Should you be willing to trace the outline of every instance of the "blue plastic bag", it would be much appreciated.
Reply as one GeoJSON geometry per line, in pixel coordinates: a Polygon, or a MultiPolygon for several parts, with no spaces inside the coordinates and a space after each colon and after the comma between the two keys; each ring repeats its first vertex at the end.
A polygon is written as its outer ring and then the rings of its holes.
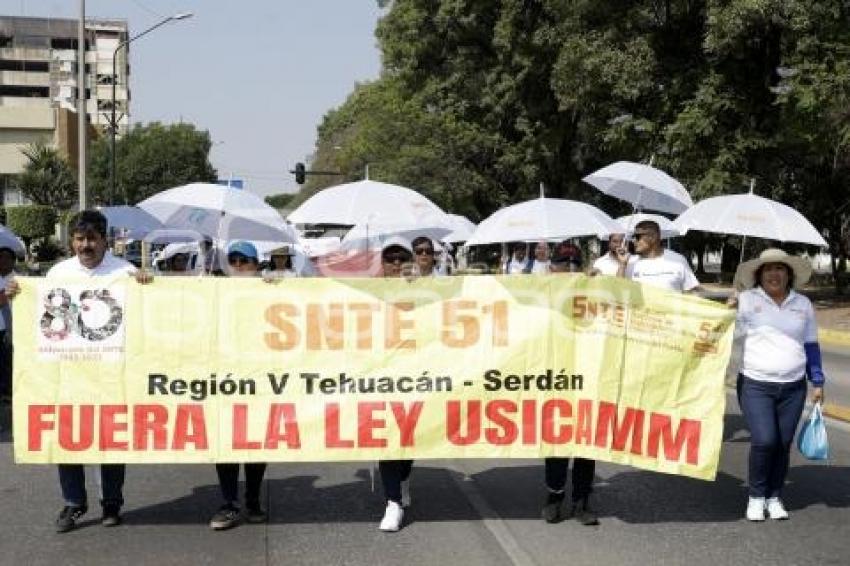
{"type": "Polygon", "coordinates": [[[809,417],[803,425],[798,435],[797,441],[797,445],[800,452],[804,457],[810,460],[826,460],[829,456],[829,451],[826,427],[823,418],[821,404],[815,403],[811,411],[809,417]]]}

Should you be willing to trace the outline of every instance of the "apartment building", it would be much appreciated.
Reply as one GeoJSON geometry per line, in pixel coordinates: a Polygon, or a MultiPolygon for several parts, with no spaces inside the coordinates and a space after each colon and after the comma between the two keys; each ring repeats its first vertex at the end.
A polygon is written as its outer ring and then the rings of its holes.
{"type": "MultiPolygon", "coordinates": [[[[3,203],[17,204],[21,201],[13,179],[21,171],[26,160],[20,151],[31,143],[40,142],[56,147],[67,156],[73,167],[77,166],[77,121],[76,116],[77,78],[77,20],[0,16],[0,188],[3,192],[3,203]]],[[[85,34],[85,80],[86,112],[92,135],[102,134],[108,131],[112,109],[113,83],[115,79],[115,107],[119,135],[128,128],[130,103],[128,49],[121,49],[115,62],[115,77],[113,77],[113,57],[119,44],[128,38],[127,22],[122,20],[87,20],[85,34]]]]}

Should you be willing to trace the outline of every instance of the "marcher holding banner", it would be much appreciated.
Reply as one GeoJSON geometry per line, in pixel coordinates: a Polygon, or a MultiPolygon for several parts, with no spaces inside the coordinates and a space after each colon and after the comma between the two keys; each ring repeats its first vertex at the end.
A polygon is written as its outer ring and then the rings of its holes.
{"type": "Polygon", "coordinates": [[[822,402],[824,378],[813,307],[809,299],[795,291],[809,280],[813,269],[805,259],[789,255],[778,249],[767,249],[758,258],[739,265],[735,276],[736,284],[745,290],[729,301],[738,308],[736,335],[743,335],[743,351],[737,384],[738,400],[751,434],[748,481],[749,497],[745,517],[751,521],[765,521],[765,511],[771,519],[789,519],[780,497],[789,465],[789,455],[795,432],[805,403],[807,374],[813,386],[813,401],[822,402]]]}
{"type": "MultiPolygon", "coordinates": [[[[595,460],[575,457],[573,461],[572,488],[570,516],[574,517],[583,525],[591,526],[599,523],[596,513],[591,509],[589,502],[595,470],[595,460]]],[[[558,523],[562,518],[562,506],[565,499],[565,488],[570,458],[545,458],[545,483],[548,491],[547,498],[542,511],[543,518],[548,523],[558,523]]],[[[572,243],[564,241],[557,245],[550,262],[550,272],[555,273],[580,273],[582,261],[580,249],[572,243]]]]}
{"type": "MultiPolygon", "coordinates": [[[[224,503],[211,519],[209,525],[214,530],[225,530],[238,525],[240,518],[238,484],[240,464],[236,463],[217,463],[216,468],[220,488],[224,503]]],[[[257,524],[266,522],[267,516],[260,503],[260,491],[267,463],[245,463],[245,518],[248,523],[257,524]]],[[[237,241],[229,246],[227,257],[229,275],[237,277],[255,277],[259,275],[259,257],[256,247],[248,241],[237,241]]]]}
{"type": "MultiPolygon", "coordinates": [[[[124,275],[136,275],[137,280],[143,283],[149,280],[144,273],[138,272],[134,266],[125,260],[115,257],[107,251],[107,220],[103,214],[94,210],[80,211],[72,220],[70,225],[71,245],[74,256],[53,266],[46,275],[47,280],[63,277],[85,278],[124,275]]],[[[66,532],[74,528],[76,521],[86,513],[88,508],[84,467],[79,464],[59,464],[58,469],[61,489],[65,504],[56,521],[56,532],[66,532]]],[[[103,509],[102,524],[107,527],[115,526],[121,523],[120,509],[123,504],[123,487],[125,476],[125,464],[104,464],[100,466],[101,482],[101,504],[103,509]]],[[[68,326],[84,326],[81,313],[78,321],[67,317],[51,317],[50,331],[69,332],[68,326]]],[[[11,296],[17,294],[17,285],[10,289],[11,296]]]]}
{"type": "MultiPolygon", "coordinates": [[[[379,530],[386,532],[395,532],[400,530],[403,520],[403,503],[409,503],[409,486],[408,482],[414,460],[380,460],[379,469],[385,497],[387,503],[384,516],[379,525],[379,530]],[[402,497],[406,493],[408,497],[402,497]]],[[[394,237],[387,240],[382,247],[381,256],[383,277],[394,278],[401,277],[407,267],[413,260],[413,250],[410,244],[404,239],[400,237],[394,237]]]]}

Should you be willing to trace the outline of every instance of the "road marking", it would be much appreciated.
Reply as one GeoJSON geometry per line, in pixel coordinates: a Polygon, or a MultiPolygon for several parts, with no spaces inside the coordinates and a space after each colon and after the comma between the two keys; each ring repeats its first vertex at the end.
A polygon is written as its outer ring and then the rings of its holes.
{"type": "Polygon", "coordinates": [[[463,474],[462,478],[457,474],[450,474],[453,480],[481,518],[481,521],[498,543],[514,565],[519,566],[534,566],[535,562],[511,533],[504,520],[497,518],[489,518],[499,516],[485,499],[467,467],[461,460],[453,460],[453,467],[463,474]]]}

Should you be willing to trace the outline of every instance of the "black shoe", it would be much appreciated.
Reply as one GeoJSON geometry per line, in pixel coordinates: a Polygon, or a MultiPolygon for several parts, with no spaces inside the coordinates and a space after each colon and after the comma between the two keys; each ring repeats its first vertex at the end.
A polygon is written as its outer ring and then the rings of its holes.
{"type": "Polygon", "coordinates": [[[263,510],[258,502],[246,502],[245,519],[250,524],[259,524],[267,522],[268,518],[267,513],[263,510]]]}
{"type": "Polygon", "coordinates": [[[66,506],[61,510],[56,522],[56,532],[61,533],[68,532],[74,528],[77,520],[83,516],[87,511],[87,507],[83,506],[66,506]]]}
{"type": "Polygon", "coordinates": [[[233,503],[227,503],[218,510],[211,519],[209,525],[214,530],[224,530],[229,529],[239,524],[240,520],[240,511],[233,503]]]}
{"type": "Polygon", "coordinates": [[[121,524],[122,520],[120,514],[120,507],[115,505],[106,505],[103,509],[103,514],[101,524],[105,527],[113,527],[121,524]]]}
{"type": "Polygon", "coordinates": [[[547,496],[547,499],[542,512],[543,519],[548,523],[556,523],[562,520],[561,510],[565,495],[564,493],[556,493],[550,491],[547,496]]]}
{"type": "Polygon", "coordinates": [[[590,507],[588,498],[586,497],[573,502],[572,509],[572,514],[580,524],[587,526],[592,526],[599,525],[599,520],[597,515],[590,507]]]}

